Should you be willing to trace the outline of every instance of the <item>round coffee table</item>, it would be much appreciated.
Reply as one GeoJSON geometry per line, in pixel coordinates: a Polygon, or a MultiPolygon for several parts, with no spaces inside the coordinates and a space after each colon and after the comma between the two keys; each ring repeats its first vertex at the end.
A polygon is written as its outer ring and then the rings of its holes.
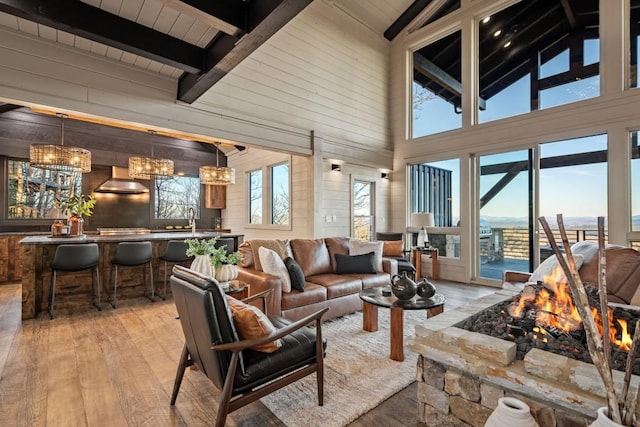
{"type": "Polygon", "coordinates": [[[404,361],[403,322],[403,310],[426,310],[427,314],[427,318],[434,316],[443,312],[445,302],[446,298],[443,294],[437,293],[430,298],[423,298],[416,296],[409,300],[399,300],[392,293],[389,296],[383,295],[383,291],[390,291],[390,287],[376,287],[362,290],[359,295],[363,302],[363,330],[373,332],[378,330],[378,306],[391,309],[390,324],[390,359],[398,361],[404,361]]]}

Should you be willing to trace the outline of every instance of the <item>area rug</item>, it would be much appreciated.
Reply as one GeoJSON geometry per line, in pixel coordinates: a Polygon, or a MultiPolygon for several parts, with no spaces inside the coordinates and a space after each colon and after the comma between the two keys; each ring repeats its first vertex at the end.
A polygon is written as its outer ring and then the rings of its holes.
{"type": "Polygon", "coordinates": [[[261,399],[264,404],[286,425],[292,427],[317,426],[343,426],[353,421],[410,384],[416,377],[416,364],[417,354],[411,352],[407,347],[407,338],[414,334],[416,324],[426,319],[426,312],[422,310],[404,312],[405,360],[400,362],[389,359],[390,344],[389,331],[389,320],[390,310],[379,308],[379,330],[375,332],[362,331],[362,312],[323,323],[322,331],[328,342],[325,363],[325,391],[324,406],[318,406],[315,373],[261,399]]]}

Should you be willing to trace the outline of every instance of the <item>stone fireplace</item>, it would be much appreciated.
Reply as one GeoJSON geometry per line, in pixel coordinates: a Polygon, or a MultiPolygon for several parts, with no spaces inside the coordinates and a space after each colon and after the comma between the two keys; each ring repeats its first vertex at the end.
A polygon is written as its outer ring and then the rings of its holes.
{"type": "MultiPolygon", "coordinates": [[[[595,418],[597,408],[606,406],[605,392],[599,374],[593,365],[537,349],[530,350],[523,360],[516,360],[516,343],[462,329],[456,326],[468,317],[506,300],[511,300],[516,293],[500,289],[496,293],[483,297],[471,303],[431,318],[416,328],[416,334],[410,345],[411,349],[419,354],[417,370],[419,411],[418,420],[429,426],[483,426],[488,417],[495,408],[500,397],[511,396],[525,401],[531,408],[534,416],[541,427],[566,426],[586,426],[595,418]]],[[[622,388],[623,372],[613,371],[613,377],[618,391],[622,388]]],[[[632,378],[632,389],[638,386],[639,377],[632,378]]]]}

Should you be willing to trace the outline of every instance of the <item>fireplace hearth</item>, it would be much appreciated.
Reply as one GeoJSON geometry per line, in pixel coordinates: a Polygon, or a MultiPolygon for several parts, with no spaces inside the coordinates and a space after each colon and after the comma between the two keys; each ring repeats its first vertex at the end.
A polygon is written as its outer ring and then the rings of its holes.
{"type": "MultiPolygon", "coordinates": [[[[511,396],[524,400],[528,404],[541,427],[564,426],[586,426],[596,415],[597,408],[606,406],[605,391],[596,369],[593,365],[561,354],[557,354],[538,348],[540,344],[533,344],[527,351],[517,339],[511,341],[458,327],[489,308],[508,308],[517,293],[500,289],[494,294],[479,299],[467,305],[432,318],[416,329],[416,334],[410,345],[412,350],[418,353],[418,381],[419,420],[430,426],[450,425],[455,426],[482,426],[497,404],[498,397],[511,396]],[[522,354],[518,357],[519,348],[522,354]]],[[[623,372],[613,371],[614,384],[618,390],[622,388],[623,372]]],[[[637,388],[639,378],[635,374],[632,379],[632,386],[637,388]]]]}

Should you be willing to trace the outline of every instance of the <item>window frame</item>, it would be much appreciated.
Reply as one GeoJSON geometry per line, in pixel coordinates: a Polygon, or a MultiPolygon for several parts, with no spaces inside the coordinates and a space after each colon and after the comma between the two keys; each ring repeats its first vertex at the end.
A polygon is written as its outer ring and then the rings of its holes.
{"type": "Polygon", "coordinates": [[[256,229],[284,230],[288,231],[292,230],[292,175],[291,168],[292,162],[290,157],[289,159],[270,164],[257,168],[246,171],[246,209],[245,213],[246,217],[245,224],[245,228],[256,229]],[[272,174],[274,168],[288,164],[288,174],[287,178],[289,195],[288,224],[273,224],[273,213],[272,200],[274,195],[272,174]],[[251,213],[251,182],[250,175],[258,171],[262,171],[262,223],[250,223],[251,213]],[[268,219],[268,223],[265,223],[265,219],[268,219]]]}
{"type": "MultiPolygon", "coordinates": [[[[168,225],[174,225],[185,221],[189,221],[189,218],[156,218],[155,211],[156,195],[155,178],[147,181],[147,185],[150,189],[149,194],[149,222],[151,227],[158,227],[162,228],[168,225]]],[[[204,196],[205,190],[203,184],[200,184],[199,205],[198,215],[196,217],[196,221],[205,219],[204,210],[204,196]]],[[[199,178],[196,176],[187,175],[179,177],[194,178],[199,178]]]]}

